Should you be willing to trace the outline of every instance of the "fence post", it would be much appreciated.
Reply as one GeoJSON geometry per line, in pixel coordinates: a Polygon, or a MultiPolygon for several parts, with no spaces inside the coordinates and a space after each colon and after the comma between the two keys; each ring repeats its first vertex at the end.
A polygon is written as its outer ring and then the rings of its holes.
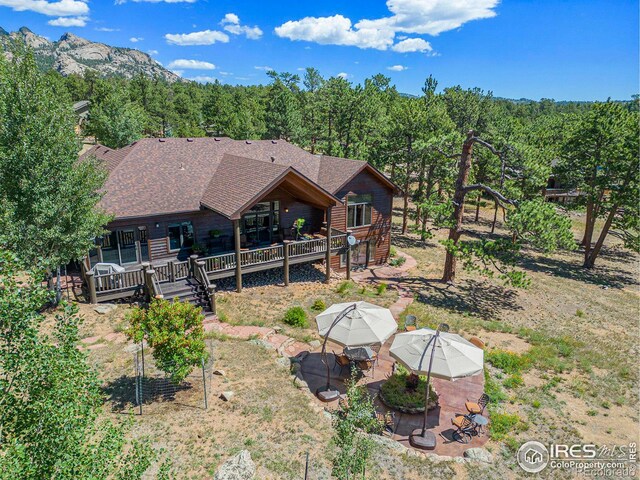
{"type": "Polygon", "coordinates": [[[104,260],[103,261],[103,256],[102,247],[99,245],[96,246],[96,247],[98,262],[102,263],[104,260]]]}
{"type": "Polygon", "coordinates": [[[145,278],[145,288],[147,293],[148,301],[150,301],[159,294],[155,290],[154,280],[155,270],[148,268],[144,270],[145,278]]]}
{"type": "Polygon", "coordinates": [[[97,304],[96,282],[95,281],[94,272],[88,271],[85,275],[87,280],[87,284],[89,293],[89,300],[91,304],[97,304]]]}
{"type": "Polygon", "coordinates": [[[173,260],[172,260],[168,262],[169,278],[169,282],[174,283],[175,281],[176,272],[175,265],[173,260]]]}
{"type": "Polygon", "coordinates": [[[290,246],[291,240],[284,240],[283,251],[284,249],[283,271],[284,269],[284,285],[288,287],[290,279],[289,274],[289,264],[290,250],[290,246]]]}
{"type": "Polygon", "coordinates": [[[215,296],[216,284],[209,284],[207,287],[208,292],[208,296],[211,310],[214,315],[216,314],[216,301],[215,296]]]}
{"type": "Polygon", "coordinates": [[[142,258],[141,243],[138,239],[137,241],[136,239],[135,244],[137,259],[138,263],[142,263],[142,258]]]}
{"type": "Polygon", "coordinates": [[[203,385],[204,395],[205,409],[208,409],[207,390],[206,380],[205,369],[204,359],[201,360],[202,364],[202,373],[203,385]]]}
{"type": "Polygon", "coordinates": [[[191,276],[194,277],[196,276],[196,267],[197,269],[196,263],[198,256],[194,254],[189,256],[189,271],[191,276]]]}

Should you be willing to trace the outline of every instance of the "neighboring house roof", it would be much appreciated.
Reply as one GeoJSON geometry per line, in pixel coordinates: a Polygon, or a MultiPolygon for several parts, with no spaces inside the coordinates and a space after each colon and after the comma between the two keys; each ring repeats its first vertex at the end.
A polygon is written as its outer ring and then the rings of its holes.
{"type": "Polygon", "coordinates": [[[142,139],[116,151],[98,144],[80,158],[94,157],[104,162],[109,173],[101,206],[117,218],[136,217],[194,211],[204,206],[230,218],[238,218],[242,210],[282,183],[297,196],[310,203],[315,202],[327,206],[339,201],[333,195],[360,171],[369,170],[392,189],[397,187],[366,162],[312,154],[283,140],[238,141],[227,138],[190,138],[142,139]]]}

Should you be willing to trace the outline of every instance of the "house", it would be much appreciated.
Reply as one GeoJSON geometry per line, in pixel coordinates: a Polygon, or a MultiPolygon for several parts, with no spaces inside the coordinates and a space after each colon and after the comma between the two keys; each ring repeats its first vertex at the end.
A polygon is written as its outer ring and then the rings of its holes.
{"type": "Polygon", "coordinates": [[[180,269],[195,252],[205,264],[209,280],[235,275],[240,291],[243,273],[284,266],[286,256],[288,262],[327,260],[331,269],[345,271],[348,258],[354,264],[383,264],[389,257],[392,200],[396,187],[381,173],[366,162],[313,154],[282,140],[237,140],[207,137],[203,138],[154,138],[142,139],[117,151],[97,144],[81,157],[93,156],[109,170],[100,206],[115,217],[107,227],[110,233],[98,241],[96,249],[89,254],[86,264],[87,269],[99,262],[119,264],[132,271],[143,262],[149,262],[160,275],[170,276],[166,271],[180,269]],[[347,256],[347,230],[357,240],[347,256]]]}

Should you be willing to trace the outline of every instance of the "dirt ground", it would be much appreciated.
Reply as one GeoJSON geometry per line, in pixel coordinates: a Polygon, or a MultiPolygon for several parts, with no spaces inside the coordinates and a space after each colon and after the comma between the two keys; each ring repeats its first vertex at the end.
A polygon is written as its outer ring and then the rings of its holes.
{"type": "MultiPolygon", "coordinates": [[[[524,249],[519,267],[532,278],[529,289],[506,288],[498,278],[488,279],[460,268],[455,286],[439,283],[444,258],[443,231],[423,243],[416,234],[399,235],[399,215],[395,215],[393,246],[413,256],[419,264],[402,283],[413,291],[415,300],[405,313],[417,314],[419,326],[447,322],[452,331],[480,337],[492,349],[534,357],[534,365],[521,373],[522,384],[508,384],[509,375],[489,365],[488,372],[506,398],[495,411],[519,416],[519,427],[486,444],[496,460],[487,466],[432,461],[377,448],[369,478],[393,479],[434,478],[519,478],[522,473],[515,464],[514,451],[524,441],[620,444],[638,440],[638,328],[640,296],[638,277],[639,257],[620,248],[618,240],[611,235],[594,271],[582,270],[580,252],[549,254],[524,249]]],[[[170,458],[177,478],[210,478],[219,464],[241,449],[247,448],[258,466],[258,479],[303,478],[305,452],[310,452],[310,478],[329,478],[332,450],[330,421],[291,380],[287,370],[276,365],[276,354],[250,342],[213,339],[214,366],[225,371],[226,377],[212,376],[208,411],[202,408],[202,390],[194,379],[193,388],[146,405],[142,416],[133,415],[133,436],[149,436],[165,458],[170,458]],[[231,402],[224,402],[217,397],[224,389],[236,392],[231,402]]],[[[314,328],[294,329],[281,323],[284,310],[293,305],[303,306],[312,320],[311,306],[318,298],[327,303],[364,299],[388,306],[398,297],[393,288],[378,296],[374,286],[354,284],[337,293],[342,280],[336,279],[329,285],[313,282],[296,282],[288,289],[278,286],[252,286],[239,295],[232,292],[220,294],[219,308],[228,323],[275,326],[305,342],[317,338],[314,328]]],[[[125,419],[135,410],[130,400],[133,358],[122,335],[105,336],[125,328],[126,304],[105,315],[97,315],[88,305],[80,306],[86,320],[82,333],[89,338],[90,358],[102,376],[107,400],[105,415],[125,419]]],[[[492,212],[483,210],[480,224],[475,224],[469,211],[467,227],[473,235],[488,232],[492,212]]],[[[584,217],[574,216],[576,239],[584,217]]],[[[570,478],[572,473],[555,473],[553,478],[570,478]]],[[[154,478],[153,468],[147,477],[154,478]]]]}

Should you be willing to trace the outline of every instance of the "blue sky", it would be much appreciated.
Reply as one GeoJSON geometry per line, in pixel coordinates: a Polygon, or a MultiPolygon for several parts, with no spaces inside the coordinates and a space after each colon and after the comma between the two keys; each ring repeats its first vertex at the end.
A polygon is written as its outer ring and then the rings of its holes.
{"type": "Polygon", "coordinates": [[[584,100],[627,99],[639,90],[638,1],[628,0],[394,0],[275,1],[267,0],[116,0],[101,1],[63,0],[0,0],[0,26],[12,32],[23,25],[55,41],[67,30],[88,39],[113,45],[140,49],[187,78],[245,84],[266,83],[265,68],[302,74],[303,67],[314,66],[325,76],[344,75],[353,83],[379,72],[389,75],[400,91],[417,94],[429,74],[434,74],[441,87],[456,85],[492,90],[496,96],[515,98],[553,98],[557,100],[584,100]]]}

